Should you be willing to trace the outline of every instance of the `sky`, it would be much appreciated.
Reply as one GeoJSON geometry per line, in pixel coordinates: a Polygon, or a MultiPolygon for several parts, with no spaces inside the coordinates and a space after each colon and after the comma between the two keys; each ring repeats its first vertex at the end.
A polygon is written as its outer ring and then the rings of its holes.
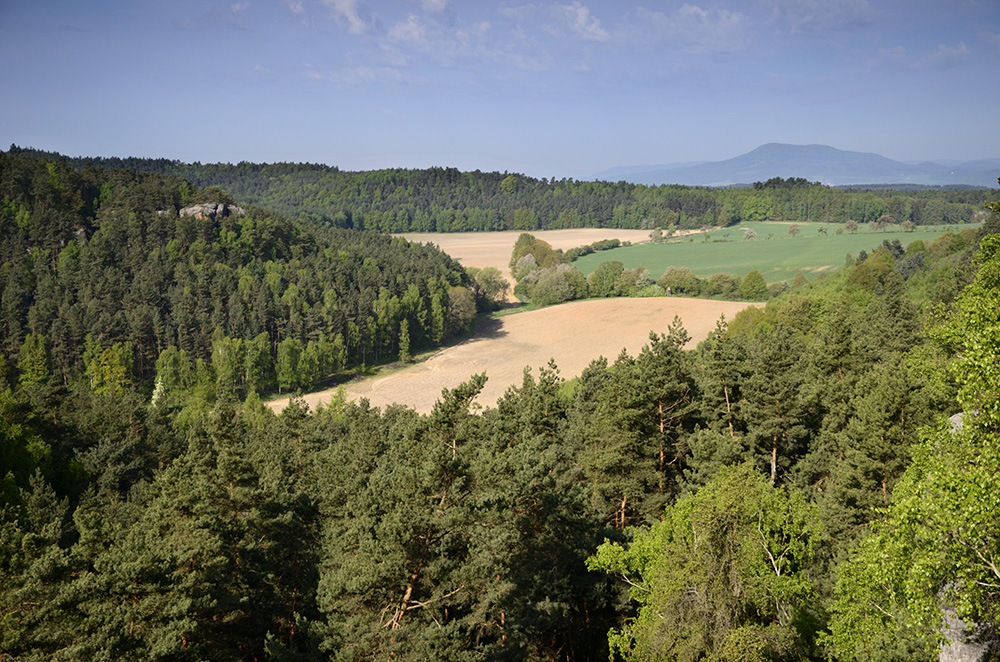
{"type": "Polygon", "coordinates": [[[438,167],[518,172],[537,177],[588,179],[609,167],[723,160],[770,142],[825,145],[907,161],[1000,158],[1000,0],[695,0],[484,2],[445,0],[0,0],[0,142],[82,156],[161,157],[190,162],[312,162],[353,170],[438,167]]]}

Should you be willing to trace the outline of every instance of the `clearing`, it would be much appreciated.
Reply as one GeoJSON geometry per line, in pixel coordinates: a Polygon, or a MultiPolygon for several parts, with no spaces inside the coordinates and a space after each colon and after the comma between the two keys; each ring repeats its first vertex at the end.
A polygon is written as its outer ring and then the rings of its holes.
{"type": "MultiPolygon", "coordinates": [[[[622,298],[583,300],[480,322],[474,337],[438,352],[422,362],[388,374],[352,381],[343,385],[348,401],[367,397],[372,406],[381,407],[394,403],[406,405],[422,413],[429,413],[444,389],[456,387],[477,373],[486,372],[488,380],[477,401],[484,406],[493,406],[510,385],[521,383],[525,366],[532,368],[534,374],[552,358],[565,378],[578,376],[592,360],[604,355],[611,363],[624,348],[634,357],[647,342],[650,331],[665,334],[675,315],[679,316],[692,339],[688,346],[693,347],[712,331],[722,314],[730,321],[736,313],[755,303],[665,297],[661,298],[622,298]]],[[[313,410],[319,402],[329,402],[337,388],[305,395],[305,401],[313,410]]],[[[277,412],[289,401],[285,398],[267,403],[277,412]]]]}

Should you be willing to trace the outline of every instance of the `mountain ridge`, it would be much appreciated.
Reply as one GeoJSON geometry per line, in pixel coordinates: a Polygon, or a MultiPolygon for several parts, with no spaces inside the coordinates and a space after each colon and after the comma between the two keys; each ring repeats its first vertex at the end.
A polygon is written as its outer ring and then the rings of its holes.
{"type": "Polygon", "coordinates": [[[799,177],[833,186],[853,186],[899,184],[930,186],[962,185],[992,188],[998,188],[997,178],[1000,173],[1000,158],[963,161],[908,163],[894,160],[875,153],[842,150],[826,145],[798,145],[782,143],[766,143],[749,152],[726,160],[709,162],[679,163],[651,166],[617,166],[595,174],[597,180],[615,181],[615,176],[632,183],[649,185],[670,184],[717,187],[749,184],[775,177],[799,177]]]}

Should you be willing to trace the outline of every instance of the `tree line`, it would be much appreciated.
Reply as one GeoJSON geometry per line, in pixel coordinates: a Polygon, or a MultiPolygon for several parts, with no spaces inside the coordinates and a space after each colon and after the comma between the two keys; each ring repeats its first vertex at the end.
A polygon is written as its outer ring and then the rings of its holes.
{"type": "Polygon", "coordinates": [[[515,230],[524,231],[571,228],[694,229],[704,226],[729,226],[751,221],[786,220],[834,224],[875,222],[882,218],[898,224],[935,225],[979,221],[983,203],[996,198],[996,191],[969,188],[900,190],[877,187],[865,189],[838,189],[797,178],[776,178],[744,188],[719,189],[673,185],[649,186],[628,183],[530,177],[508,172],[462,172],[453,168],[393,169],[351,173],[326,165],[285,163],[189,164],[166,159],[72,158],[11,145],[9,153],[27,153],[65,161],[77,169],[90,165],[178,176],[200,187],[219,186],[243,202],[323,225],[391,233],[515,230]]]}

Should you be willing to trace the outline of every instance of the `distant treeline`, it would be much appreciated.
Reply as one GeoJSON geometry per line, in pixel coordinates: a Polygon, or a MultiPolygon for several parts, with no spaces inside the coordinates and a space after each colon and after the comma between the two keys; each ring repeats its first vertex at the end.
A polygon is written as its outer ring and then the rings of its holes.
{"type": "Polygon", "coordinates": [[[168,159],[72,158],[11,145],[10,153],[24,153],[64,160],[76,169],[95,166],[111,169],[129,169],[181,177],[200,187],[218,186],[243,202],[323,225],[388,232],[445,232],[511,230],[527,231],[570,228],[689,229],[705,226],[728,226],[750,221],[785,220],[841,224],[851,220],[864,224],[883,218],[895,223],[911,222],[917,225],[958,224],[980,219],[984,203],[997,197],[997,191],[982,189],[836,189],[799,178],[774,178],[746,188],[713,188],[670,185],[650,186],[619,182],[540,179],[504,172],[462,172],[454,168],[400,169],[348,173],[327,165],[290,163],[188,164],[168,159]]]}

